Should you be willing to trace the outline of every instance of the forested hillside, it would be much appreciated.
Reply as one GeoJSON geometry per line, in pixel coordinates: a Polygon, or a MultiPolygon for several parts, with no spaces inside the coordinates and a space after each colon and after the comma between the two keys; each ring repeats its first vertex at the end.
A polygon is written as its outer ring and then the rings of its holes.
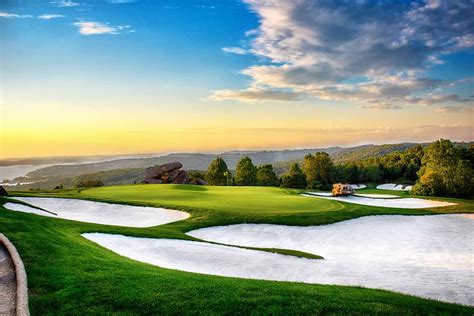
{"type": "MultiPolygon", "coordinates": [[[[341,147],[333,147],[321,149],[309,149],[274,151],[233,151],[219,154],[180,153],[166,155],[161,157],[120,159],[109,161],[76,165],[58,165],[37,170],[28,174],[28,182],[33,181],[37,183],[14,187],[17,189],[29,189],[34,188],[51,189],[58,186],[67,187],[73,187],[89,181],[95,181],[104,185],[113,185],[139,183],[143,181],[145,169],[150,166],[176,161],[181,162],[186,170],[198,170],[205,171],[214,159],[221,156],[231,173],[235,173],[237,163],[244,157],[249,157],[255,166],[272,165],[275,173],[279,178],[290,170],[290,166],[296,163],[303,167],[304,156],[318,152],[324,152],[328,154],[334,164],[344,166],[340,169],[347,177],[339,174],[336,179],[354,182],[375,182],[382,179],[402,179],[408,182],[415,182],[417,167],[411,167],[407,170],[397,167],[401,162],[399,153],[416,148],[424,148],[429,144],[400,143],[399,144],[373,145],[365,145],[345,148],[341,147]],[[373,166],[382,162],[389,167],[377,172],[373,166]]],[[[472,143],[454,143],[458,146],[467,146],[472,143]]],[[[407,155],[403,155],[406,159],[407,155]]]]}

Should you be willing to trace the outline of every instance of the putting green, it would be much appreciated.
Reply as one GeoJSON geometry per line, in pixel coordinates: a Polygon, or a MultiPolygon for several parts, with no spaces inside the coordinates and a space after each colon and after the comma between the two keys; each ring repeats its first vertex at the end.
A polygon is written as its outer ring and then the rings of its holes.
{"type": "Polygon", "coordinates": [[[81,195],[121,201],[157,204],[171,206],[190,207],[228,213],[257,213],[263,216],[301,213],[322,212],[339,210],[343,208],[340,204],[322,200],[315,203],[312,199],[299,196],[297,190],[288,190],[270,187],[223,187],[176,185],[138,185],[134,186],[100,187],[81,191],[81,195]]]}

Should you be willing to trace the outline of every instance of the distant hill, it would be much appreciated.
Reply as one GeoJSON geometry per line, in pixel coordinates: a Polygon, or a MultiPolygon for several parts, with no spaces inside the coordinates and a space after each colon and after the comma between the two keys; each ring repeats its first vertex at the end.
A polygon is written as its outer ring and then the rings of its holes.
{"type": "MultiPolygon", "coordinates": [[[[302,163],[304,156],[310,153],[321,151],[327,152],[335,163],[341,163],[360,160],[372,157],[379,157],[397,151],[403,151],[418,145],[425,146],[429,144],[403,143],[396,144],[374,145],[366,145],[351,147],[339,147],[270,151],[231,151],[218,154],[186,153],[174,153],[158,157],[144,158],[131,158],[75,165],[56,165],[36,170],[28,174],[28,178],[23,180],[38,182],[32,185],[23,185],[20,189],[27,189],[33,187],[52,188],[61,182],[69,188],[81,180],[90,179],[101,180],[106,185],[112,185],[138,183],[143,180],[145,168],[155,165],[175,161],[181,161],[185,170],[206,170],[213,159],[221,156],[226,162],[230,170],[234,170],[238,161],[245,156],[249,156],[255,165],[272,164],[277,174],[281,175],[286,172],[291,164],[295,162],[302,163]]],[[[472,143],[457,143],[466,146],[472,144],[472,143]]]]}
{"type": "MultiPolygon", "coordinates": [[[[328,152],[335,164],[342,163],[360,160],[372,157],[380,157],[393,152],[398,151],[403,151],[418,145],[425,146],[429,144],[405,143],[400,143],[396,144],[372,145],[363,145],[354,147],[342,148],[339,150],[332,153],[328,152]]],[[[294,163],[298,163],[302,164],[304,156],[303,157],[289,161],[285,161],[274,164],[274,168],[277,173],[281,175],[282,174],[289,170],[290,165],[294,163]]]]}
{"type": "Polygon", "coordinates": [[[183,164],[183,168],[190,170],[206,170],[210,163],[217,157],[221,157],[227,162],[229,169],[234,169],[238,161],[245,156],[249,156],[256,165],[265,164],[269,164],[303,158],[306,154],[324,150],[330,154],[334,154],[345,149],[340,147],[332,147],[321,149],[306,149],[275,151],[232,151],[219,154],[185,153],[174,153],[158,157],[146,158],[139,158],[119,159],[94,163],[89,163],[74,165],[58,165],[42,168],[28,173],[29,182],[32,179],[44,179],[52,177],[69,177],[84,174],[118,169],[131,168],[144,168],[159,164],[175,161],[179,161],[183,164]]]}
{"type": "Polygon", "coordinates": [[[129,158],[143,158],[153,156],[158,156],[155,154],[143,154],[129,155],[123,154],[125,155],[106,155],[84,156],[67,156],[45,157],[19,158],[12,158],[0,159],[0,167],[8,166],[29,165],[41,165],[64,164],[91,163],[93,163],[120,159],[129,158]]]}

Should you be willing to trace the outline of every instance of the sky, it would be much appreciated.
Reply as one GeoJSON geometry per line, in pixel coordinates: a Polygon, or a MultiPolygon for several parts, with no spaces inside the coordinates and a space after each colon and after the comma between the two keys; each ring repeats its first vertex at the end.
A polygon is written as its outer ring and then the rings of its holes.
{"type": "Polygon", "coordinates": [[[422,142],[445,138],[460,141],[474,141],[474,3],[469,0],[390,1],[248,0],[174,0],[0,0],[0,158],[48,156],[124,154],[180,152],[210,152],[234,150],[307,148],[356,145],[371,143],[422,142]]]}

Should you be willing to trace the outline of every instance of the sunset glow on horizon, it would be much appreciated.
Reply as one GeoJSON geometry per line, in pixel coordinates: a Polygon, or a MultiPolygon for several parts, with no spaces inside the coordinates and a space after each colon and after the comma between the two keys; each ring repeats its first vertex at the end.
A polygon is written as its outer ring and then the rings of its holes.
{"type": "Polygon", "coordinates": [[[123,154],[305,148],[403,142],[426,142],[446,137],[455,141],[473,141],[474,41],[471,1],[425,1],[382,3],[366,1],[348,3],[343,9],[315,1],[215,1],[201,0],[177,2],[144,0],[74,1],[32,1],[0,2],[0,31],[2,39],[0,93],[0,158],[123,154]]]}

